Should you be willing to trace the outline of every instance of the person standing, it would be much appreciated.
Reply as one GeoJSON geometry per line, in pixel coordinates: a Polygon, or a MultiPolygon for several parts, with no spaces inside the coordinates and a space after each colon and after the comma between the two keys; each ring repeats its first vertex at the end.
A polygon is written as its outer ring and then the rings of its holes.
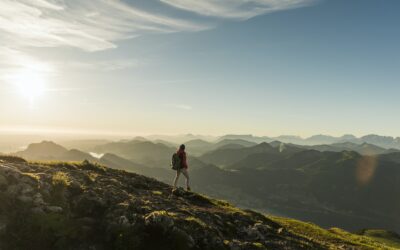
{"type": "Polygon", "coordinates": [[[191,190],[189,183],[189,177],[187,160],[187,156],[185,150],[185,146],[183,143],[179,148],[176,153],[176,155],[179,159],[180,163],[177,169],[175,169],[176,171],[176,175],[173,184],[173,191],[176,190],[180,174],[182,174],[185,176],[186,180],[186,190],[189,191],[191,190]]]}

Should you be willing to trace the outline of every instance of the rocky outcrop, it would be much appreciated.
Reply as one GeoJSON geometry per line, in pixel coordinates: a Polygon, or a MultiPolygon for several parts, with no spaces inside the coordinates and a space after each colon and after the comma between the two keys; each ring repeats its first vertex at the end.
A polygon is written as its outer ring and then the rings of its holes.
{"type": "Polygon", "coordinates": [[[286,230],[279,224],[256,212],[238,209],[225,202],[207,198],[199,194],[180,190],[172,194],[170,186],[150,178],[85,162],[79,164],[65,163],[40,164],[4,159],[0,161],[0,249],[94,249],[98,250],[109,249],[155,249],[171,250],[188,249],[247,249],[321,249],[325,247],[313,241],[293,234],[286,230]]]}

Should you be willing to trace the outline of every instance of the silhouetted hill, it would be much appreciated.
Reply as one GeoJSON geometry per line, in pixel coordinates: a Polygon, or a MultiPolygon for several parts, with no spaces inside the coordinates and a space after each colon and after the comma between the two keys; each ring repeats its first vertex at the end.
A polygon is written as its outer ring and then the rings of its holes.
{"type": "Polygon", "coordinates": [[[27,156],[31,155],[40,156],[40,155],[45,156],[47,155],[56,157],[62,155],[68,151],[67,149],[53,142],[49,141],[42,141],[44,142],[36,143],[29,144],[26,150],[20,152],[20,154],[26,154],[27,156]]]}
{"type": "Polygon", "coordinates": [[[392,153],[389,153],[384,155],[378,156],[385,159],[386,159],[386,160],[398,163],[400,163],[400,152],[396,152],[392,153]]]}
{"type": "Polygon", "coordinates": [[[201,135],[185,134],[181,134],[183,135],[154,135],[146,136],[147,139],[151,141],[160,140],[171,142],[175,144],[181,144],[188,141],[200,139],[200,140],[209,141],[213,141],[217,139],[217,138],[213,136],[201,135]]]}
{"type": "Polygon", "coordinates": [[[246,249],[250,250],[263,249],[369,249],[377,248],[387,249],[394,244],[393,237],[383,238],[386,242],[376,240],[372,237],[353,234],[337,229],[324,230],[312,224],[289,219],[274,217],[270,218],[250,210],[241,210],[223,201],[211,199],[196,193],[186,192],[179,189],[171,196],[171,187],[148,177],[109,168],[87,162],[79,164],[65,163],[30,164],[22,161],[8,161],[0,157],[0,249],[20,249],[44,250],[51,249],[128,249],[143,250],[147,249],[180,250],[246,249]]]}
{"type": "Polygon", "coordinates": [[[276,137],[273,139],[288,143],[292,143],[302,145],[307,145],[330,144],[342,143],[349,142],[357,144],[361,144],[365,143],[372,144],[379,147],[387,149],[395,148],[396,149],[400,149],[400,138],[398,137],[396,138],[388,136],[370,135],[363,136],[358,138],[352,135],[344,135],[340,137],[336,137],[325,135],[315,135],[308,138],[303,138],[295,136],[282,136],[276,137]]]}
{"type": "Polygon", "coordinates": [[[305,149],[290,146],[284,147],[274,147],[269,144],[264,142],[257,145],[251,147],[241,148],[220,148],[202,155],[199,159],[207,163],[215,164],[215,165],[223,167],[227,167],[237,163],[243,165],[247,165],[250,167],[256,167],[255,158],[260,162],[265,163],[266,160],[269,161],[268,159],[272,160],[272,161],[291,153],[300,151],[305,149]],[[243,164],[239,163],[243,161],[243,164]]]}
{"type": "Polygon", "coordinates": [[[228,134],[230,135],[225,135],[218,138],[218,141],[227,140],[242,140],[256,143],[269,142],[273,140],[269,137],[264,136],[262,137],[254,136],[250,134],[246,135],[240,135],[228,134]]]}
{"type": "MultiPolygon", "coordinates": [[[[220,147],[225,147],[225,149],[227,145],[238,145],[245,147],[249,147],[256,146],[257,144],[257,143],[249,141],[248,141],[241,139],[223,139],[225,140],[221,140],[216,143],[215,142],[214,149],[222,148],[220,147]]],[[[231,147],[233,146],[229,146],[231,147]]]]}
{"type": "Polygon", "coordinates": [[[189,147],[190,149],[191,154],[198,155],[200,155],[208,151],[210,151],[211,148],[213,148],[214,144],[210,142],[199,139],[194,139],[196,140],[191,140],[184,143],[188,149],[189,147]]]}
{"type": "Polygon", "coordinates": [[[400,149],[400,137],[395,138],[393,137],[387,136],[371,135],[367,135],[360,138],[361,141],[364,142],[376,145],[381,147],[388,148],[393,148],[400,149]]]}
{"type": "MultiPolygon", "coordinates": [[[[213,196],[229,200],[235,204],[240,206],[311,221],[320,225],[328,227],[333,225],[350,230],[359,230],[363,228],[382,228],[399,232],[400,219],[399,210],[400,183],[397,181],[400,177],[400,158],[398,153],[366,156],[353,151],[344,151],[338,152],[310,150],[300,146],[278,142],[272,142],[271,144],[263,143],[252,147],[219,149],[206,154],[199,158],[191,156],[189,151],[189,168],[191,175],[192,185],[195,189],[213,196]],[[227,170],[216,167],[214,164],[225,167],[227,170]]],[[[113,168],[123,169],[153,177],[171,184],[175,172],[171,170],[169,165],[171,154],[176,150],[171,148],[171,152],[166,152],[160,155],[150,150],[147,157],[153,157],[153,162],[160,162],[158,166],[144,164],[115,154],[106,154],[102,158],[92,160],[101,162],[113,168]]],[[[117,142],[125,147],[142,144],[144,142],[117,142]]],[[[86,155],[75,154],[82,158],[86,155]]],[[[56,160],[55,156],[51,156],[51,160],[56,160]]],[[[151,147],[158,144],[150,143],[151,147]]],[[[53,152],[59,153],[60,149],[53,152]]],[[[128,156],[133,154],[128,151],[128,156]]]]}
{"type": "Polygon", "coordinates": [[[152,141],[153,143],[160,144],[160,143],[165,145],[169,147],[176,148],[178,148],[179,145],[175,143],[163,140],[156,140],[152,141]]]}
{"type": "MultiPolygon", "coordinates": [[[[336,143],[337,141],[342,139],[343,138],[339,138],[327,135],[315,135],[305,139],[306,143],[311,145],[324,144],[329,144],[336,143]]],[[[352,136],[351,138],[353,138],[352,136]]]]}
{"type": "Polygon", "coordinates": [[[311,145],[326,144],[331,144],[345,142],[351,142],[357,140],[357,139],[358,138],[353,135],[345,135],[338,137],[331,136],[327,135],[316,135],[303,139],[303,142],[299,144],[311,145]]]}
{"type": "Polygon", "coordinates": [[[94,160],[96,159],[89,154],[75,149],[69,150],[53,142],[49,141],[44,141],[40,143],[34,143],[29,145],[26,150],[15,153],[15,155],[25,158],[29,160],[42,160],[42,161],[46,160],[73,161],[81,161],[86,159],[89,160],[94,160]]]}
{"type": "Polygon", "coordinates": [[[93,150],[96,146],[105,144],[110,142],[112,141],[107,140],[95,139],[92,139],[88,140],[57,140],[56,143],[68,149],[75,149],[87,152],[93,151],[93,150]]]}
{"type": "Polygon", "coordinates": [[[96,147],[95,150],[98,153],[111,153],[127,159],[137,163],[149,166],[156,167],[164,167],[168,166],[172,155],[176,150],[175,148],[169,147],[161,143],[155,143],[148,141],[141,141],[133,140],[126,142],[115,142],[102,145],[96,147]]]}
{"type": "Polygon", "coordinates": [[[305,146],[305,148],[318,150],[319,151],[327,151],[338,152],[347,150],[348,151],[354,151],[364,155],[372,155],[385,154],[389,153],[398,152],[398,150],[394,149],[386,149],[372,144],[366,143],[358,144],[350,142],[345,142],[341,143],[336,143],[328,145],[305,146]]]}
{"type": "Polygon", "coordinates": [[[283,135],[275,137],[258,137],[251,135],[229,135],[221,136],[218,140],[229,139],[241,139],[258,143],[265,142],[271,142],[275,140],[280,142],[311,146],[313,145],[334,144],[338,143],[351,142],[357,144],[361,144],[366,143],[375,145],[382,148],[389,149],[393,148],[396,149],[400,149],[400,137],[395,137],[375,135],[371,134],[372,135],[361,136],[363,137],[357,137],[353,135],[345,135],[338,137],[331,136],[327,135],[314,135],[307,138],[303,138],[299,136],[287,135],[283,135]]]}
{"type": "MultiPolygon", "coordinates": [[[[309,220],[324,226],[330,226],[334,225],[354,230],[364,227],[380,227],[400,231],[400,213],[400,204],[398,200],[400,193],[400,184],[397,180],[400,176],[400,165],[381,156],[377,157],[371,156],[364,156],[352,151],[334,152],[321,152],[313,150],[308,150],[296,153],[279,160],[266,160],[262,158],[252,157],[247,161],[246,165],[242,162],[237,163],[230,167],[239,170],[218,180],[218,185],[229,186],[242,192],[252,198],[245,201],[254,201],[250,206],[271,211],[279,211],[284,214],[298,218],[309,220]],[[251,167],[251,171],[246,169],[251,167]]],[[[229,189],[226,187],[221,190],[229,189]]]]}
{"type": "Polygon", "coordinates": [[[99,160],[100,163],[104,165],[109,166],[116,169],[124,170],[134,172],[139,172],[143,169],[148,168],[146,166],[139,164],[110,153],[105,153],[99,160]]]}
{"type": "Polygon", "coordinates": [[[191,154],[198,156],[211,151],[221,148],[227,149],[230,148],[238,148],[249,147],[257,145],[256,143],[240,139],[225,139],[215,142],[208,142],[203,140],[197,139],[196,140],[192,140],[185,143],[186,147],[190,150],[191,154]]]}

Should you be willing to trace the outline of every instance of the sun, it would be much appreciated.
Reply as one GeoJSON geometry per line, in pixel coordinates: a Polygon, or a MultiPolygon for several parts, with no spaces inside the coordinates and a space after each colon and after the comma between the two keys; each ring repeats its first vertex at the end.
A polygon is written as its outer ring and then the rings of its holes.
{"type": "Polygon", "coordinates": [[[45,93],[46,89],[46,83],[45,78],[42,74],[31,69],[24,69],[15,73],[13,76],[13,82],[17,88],[18,92],[32,104],[36,98],[40,97],[45,93]]]}

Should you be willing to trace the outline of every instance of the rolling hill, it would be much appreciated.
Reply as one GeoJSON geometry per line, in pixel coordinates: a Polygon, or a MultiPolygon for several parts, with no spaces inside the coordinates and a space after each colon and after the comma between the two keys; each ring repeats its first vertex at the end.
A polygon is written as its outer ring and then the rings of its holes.
{"type": "Polygon", "coordinates": [[[366,143],[358,144],[350,142],[344,142],[342,143],[337,143],[326,145],[324,145],[304,146],[304,148],[313,149],[320,151],[328,151],[339,152],[347,150],[348,151],[354,151],[364,155],[371,155],[386,154],[390,153],[399,152],[399,150],[393,149],[388,149],[377,146],[373,144],[366,143]]]}
{"type": "Polygon", "coordinates": [[[210,142],[198,139],[194,140],[192,140],[184,143],[188,149],[190,149],[191,154],[198,156],[211,151],[222,148],[225,149],[240,148],[249,147],[257,145],[256,143],[240,139],[226,139],[220,140],[216,142],[210,142]]]}
{"type": "Polygon", "coordinates": [[[30,144],[25,150],[15,153],[15,155],[25,158],[29,160],[45,160],[50,161],[54,160],[65,161],[81,161],[85,159],[94,161],[96,159],[87,153],[74,149],[69,150],[53,142],[49,141],[42,141],[44,142],[30,144]]]}
{"type": "Polygon", "coordinates": [[[95,153],[111,153],[127,159],[140,164],[153,167],[168,167],[172,154],[177,150],[175,148],[167,146],[161,143],[154,143],[150,141],[133,140],[126,142],[114,142],[102,145],[100,145],[95,148],[95,153]]]}
{"type": "MultiPolygon", "coordinates": [[[[241,161],[245,161],[249,157],[256,157],[262,161],[260,162],[265,162],[265,159],[269,159],[273,160],[277,158],[283,157],[294,152],[302,151],[303,149],[289,145],[284,147],[277,146],[273,146],[265,142],[251,147],[241,148],[220,148],[202,155],[199,159],[207,163],[210,163],[224,168],[232,165],[241,161]]],[[[250,164],[254,166],[254,160],[250,164]]]]}
{"type": "Polygon", "coordinates": [[[0,157],[0,249],[20,249],[44,250],[51,249],[161,249],[165,250],[236,249],[383,249],[395,249],[399,235],[382,230],[376,231],[369,230],[359,234],[352,234],[337,228],[325,230],[312,224],[280,217],[271,217],[249,210],[241,210],[224,201],[211,199],[197,193],[187,192],[179,189],[171,194],[170,186],[147,177],[119,170],[115,170],[87,162],[79,163],[40,163],[30,164],[21,159],[9,157],[0,157]]]}

